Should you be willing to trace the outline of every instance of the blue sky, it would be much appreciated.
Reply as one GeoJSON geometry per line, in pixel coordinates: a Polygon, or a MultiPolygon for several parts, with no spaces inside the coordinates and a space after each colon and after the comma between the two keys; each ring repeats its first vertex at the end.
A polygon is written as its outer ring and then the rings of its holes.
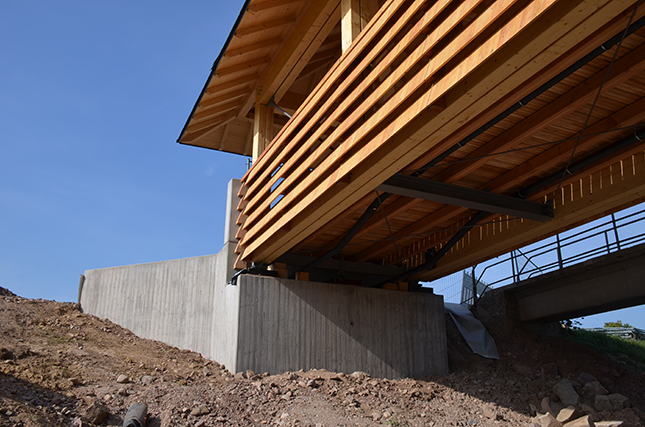
{"type": "MultiPolygon", "coordinates": [[[[218,253],[223,243],[224,216],[227,181],[244,175],[247,158],[178,144],[176,140],[244,1],[107,1],[23,1],[3,3],[0,25],[0,285],[24,297],[76,301],[79,276],[84,270],[218,253]]],[[[641,307],[605,316],[645,327],[645,309],[641,307]]],[[[604,320],[585,322],[587,326],[600,326],[604,320]]]]}
{"type": "Polygon", "coordinates": [[[240,1],[132,2],[120,1],[23,1],[3,3],[0,24],[0,285],[24,297],[76,301],[79,275],[89,269],[217,253],[222,246],[227,181],[234,177],[240,178],[246,170],[246,158],[178,144],[176,140],[244,2],[240,1]]]}

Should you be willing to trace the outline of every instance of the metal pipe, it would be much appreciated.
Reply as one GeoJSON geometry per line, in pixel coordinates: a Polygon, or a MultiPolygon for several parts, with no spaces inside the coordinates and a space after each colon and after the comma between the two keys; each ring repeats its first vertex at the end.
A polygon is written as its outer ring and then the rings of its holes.
{"type": "Polygon", "coordinates": [[[123,427],[145,427],[146,424],[147,406],[144,404],[135,403],[130,406],[127,412],[124,420],[123,427]]]}

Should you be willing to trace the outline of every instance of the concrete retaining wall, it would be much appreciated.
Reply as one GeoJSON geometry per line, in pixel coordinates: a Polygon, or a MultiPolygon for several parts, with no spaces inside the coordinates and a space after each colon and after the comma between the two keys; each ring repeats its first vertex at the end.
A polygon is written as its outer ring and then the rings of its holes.
{"type": "Polygon", "coordinates": [[[378,377],[397,378],[448,374],[447,351],[443,297],[430,294],[413,293],[243,275],[237,281],[238,286],[228,285],[235,259],[235,210],[239,180],[229,182],[224,248],[216,255],[86,271],[79,289],[79,302],[85,312],[113,321],[140,336],[198,352],[225,365],[231,372],[252,371],[277,373],[316,368],[350,373],[359,370],[378,377]]]}
{"type": "Polygon", "coordinates": [[[227,245],[216,255],[86,271],[79,300],[84,311],[102,318],[106,318],[130,330],[141,337],[155,339],[180,348],[193,350],[230,367],[234,367],[237,349],[237,335],[239,303],[239,287],[227,285],[226,279],[232,245],[227,245]]]}

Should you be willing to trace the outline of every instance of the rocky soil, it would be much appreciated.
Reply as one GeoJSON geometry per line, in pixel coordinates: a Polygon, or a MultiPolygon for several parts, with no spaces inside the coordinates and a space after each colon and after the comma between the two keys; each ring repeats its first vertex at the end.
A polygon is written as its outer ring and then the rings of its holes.
{"type": "Polygon", "coordinates": [[[498,361],[484,359],[471,353],[448,319],[451,374],[445,377],[393,380],[371,377],[363,372],[339,373],[320,370],[279,373],[231,373],[225,367],[198,354],[141,338],[111,322],[81,313],[77,304],[23,299],[0,287],[0,426],[121,426],[130,404],[142,403],[148,406],[148,426],[220,426],[273,425],[296,426],[562,426],[643,426],[645,422],[645,374],[632,368],[628,361],[608,358],[589,349],[561,339],[546,339],[524,334],[496,337],[502,359],[498,361]]]}

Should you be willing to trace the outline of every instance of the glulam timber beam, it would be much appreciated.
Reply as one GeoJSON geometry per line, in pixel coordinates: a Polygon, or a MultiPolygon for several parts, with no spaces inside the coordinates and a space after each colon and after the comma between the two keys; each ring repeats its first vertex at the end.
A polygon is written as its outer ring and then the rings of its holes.
{"type": "MultiPolygon", "coordinates": [[[[553,75],[561,72],[580,57],[597,47],[623,30],[632,14],[632,10],[628,9],[598,31],[568,52],[548,67],[546,71],[521,87],[506,100],[491,106],[486,117],[475,119],[459,129],[450,139],[456,143],[485,124],[488,117],[492,114],[498,114],[542,85],[553,75]]],[[[513,170],[479,189],[487,188],[499,193],[518,185],[532,173],[539,169],[552,166],[570,154],[576,142],[575,138],[562,144],[513,170]]],[[[604,127],[598,124],[586,130],[585,134],[590,135],[605,132],[612,128],[631,126],[641,121],[642,106],[634,105],[620,114],[615,114],[609,119],[603,121],[604,127]]],[[[422,200],[405,198],[398,200],[385,208],[385,217],[393,217],[415,207],[422,200]]],[[[412,164],[407,166],[404,170],[416,170],[421,168],[441,153],[436,149],[427,153],[412,164]]],[[[384,216],[373,216],[357,234],[356,239],[385,223],[384,216]]],[[[595,143],[606,137],[600,135],[593,137],[585,137],[580,142],[581,146],[595,143]]],[[[629,65],[623,69],[621,81],[630,77],[638,68],[629,69],[629,65]]],[[[534,126],[538,121],[533,117],[522,122],[522,126],[534,126]]],[[[645,8],[639,8],[633,20],[642,18],[645,14],[645,8]]],[[[444,172],[443,178],[451,182],[456,181],[460,176],[453,177],[444,172]]],[[[517,145],[525,140],[518,137],[508,144],[517,145]]],[[[631,59],[623,61],[639,61],[638,55],[630,54],[631,59]]],[[[553,106],[546,110],[558,114],[557,109],[553,106]]],[[[430,176],[433,170],[428,170],[421,176],[430,176]]],[[[460,174],[460,169],[456,167],[451,170],[460,174]]],[[[484,153],[480,150],[480,155],[489,155],[492,151],[484,153]]],[[[568,99],[560,104],[566,106],[568,99]]],[[[507,138],[509,134],[505,133],[503,138],[507,138]]],[[[422,220],[423,224],[428,224],[426,220],[422,220]]],[[[379,247],[382,253],[383,244],[379,247]]],[[[414,225],[409,229],[413,229],[418,225],[414,225]]]]}
{"type": "MultiPolygon", "coordinates": [[[[585,152],[599,143],[607,140],[608,136],[606,132],[616,129],[630,127],[645,121],[645,97],[618,111],[610,116],[589,127],[586,131],[587,135],[578,141],[577,135],[573,135],[569,140],[562,142],[483,185],[478,189],[482,191],[486,189],[493,192],[501,193],[518,188],[521,183],[525,182],[539,170],[544,170],[566,164],[570,157],[572,151],[577,144],[577,152],[585,152]]],[[[410,243],[403,237],[421,233],[428,233],[441,228],[441,224],[452,216],[460,215],[465,211],[462,207],[452,206],[447,206],[418,220],[395,232],[393,236],[398,241],[398,245],[404,247],[410,243]]],[[[392,249],[388,245],[380,244],[375,244],[354,255],[353,259],[360,261],[370,260],[392,249]]],[[[411,199],[407,198],[398,200],[385,208],[386,215],[391,218],[398,213],[414,206],[421,199],[411,199]]],[[[382,218],[378,215],[373,221],[369,221],[364,228],[368,230],[380,225],[382,218]]]]}
{"type": "Polygon", "coordinates": [[[281,42],[281,46],[277,54],[259,79],[254,96],[249,99],[241,110],[241,115],[245,115],[253,106],[256,100],[265,104],[273,97],[275,102],[279,102],[282,96],[289,88],[329,34],[340,18],[340,7],[337,0],[321,0],[308,2],[308,6],[303,10],[298,18],[294,28],[289,34],[285,40],[281,42]]]}
{"type": "Polygon", "coordinates": [[[271,141],[273,137],[274,115],[274,108],[261,103],[259,101],[255,104],[253,144],[253,161],[256,161],[271,141]]]}
{"type": "Polygon", "coordinates": [[[405,175],[395,175],[376,188],[379,191],[420,199],[489,212],[514,216],[543,222],[550,220],[553,216],[552,209],[546,205],[508,196],[458,186],[405,175]]]}
{"type": "Polygon", "coordinates": [[[342,52],[345,52],[366,26],[372,18],[378,8],[378,3],[374,0],[341,0],[341,38],[342,52]]]}
{"type": "MultiPolygon", "coordinates": [[[[244,226],[247,232],[243,240],[245,260],[270,262],[355,203],[380,184],[424,153],[434,144],[440,145],[459,128],[467,117],[476,117],[532,77],[540,72],[558,56],[563,54],[631,5],[631,1],[584,0],[571,2],[533,1],[488,38],[483,40],[476,38],[508,9],[495,9],[501,4],[495,3],[470,24],[469,29],[449,42],[417,73],[419,80],[412,76],[399,92],[400,96],[414,94],[418,96],[402,105],[394,101],[383,105],[372,120],[366,120],[354,127],[361,115],[357,112],[353,123],[343,123],[315,150],[326,151],[350,127],[354,133],[321,162],[315,157],[282,159],[300,165],[307,173],[288,176],[283,199],[270,211],[258,209],[265,202],[253,200],[268,190],[264,184],[249,182],[249,206],[254,205],[244,226]],[[472,47],[471,54],[452,67],[450,73],[436,75],[439,69],[475,39],[483,42],[472,47]],[[428,108],[441,100],[446,107],[442,110],[428,108]],[[309,164],[319,164],[314,170],[309,170],[309,164]],[[359,145],[368,136],[369,144],[359,145]],[[351,173],[351,180],[340,185],[351,173]],[[373,131],[387,117],[386,122],[373,131]],[[427,84],[434,74],[436,79],[427,84]]],[[[364,37],[360,37],[339,63],[354,66],[351,53],[364,37]]],[[[370,94],[359,108],[371,109],[379,98],[370,94]]],[[[263,169],[260,162],[254,165],[256,173],[263,169]]],[[[280,153],[290,153],[285,147],[280,147],[280,153]]],[[[302,141],[294,138],[293,143],[302,146],[302,141]]],[[[411,62],[420,59],[409,57],[411,62]]]]}

